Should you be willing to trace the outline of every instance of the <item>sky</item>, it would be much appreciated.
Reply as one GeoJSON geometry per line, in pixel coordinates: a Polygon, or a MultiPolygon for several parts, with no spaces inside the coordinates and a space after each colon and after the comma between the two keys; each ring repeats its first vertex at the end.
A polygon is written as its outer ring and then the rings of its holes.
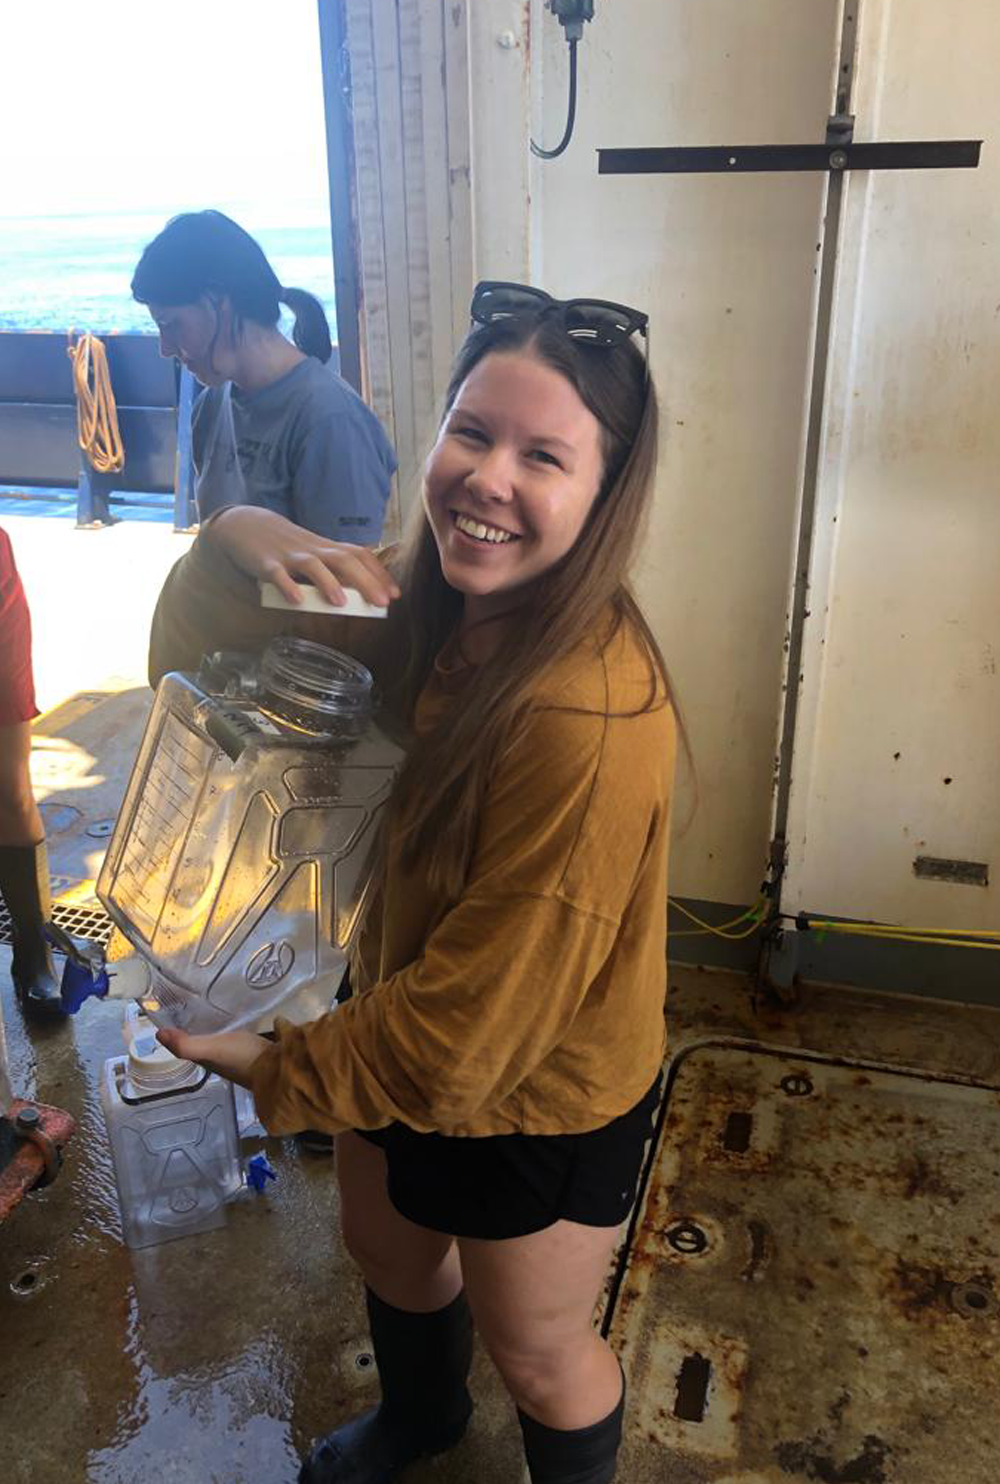
{"type": "Polygon", "coordinates": [[[152,211],[164,214],[211,205],[234,211],[250,199],[306,225],[328,220],[324,125],[316,0],[75,0],[0,0],[0,55],[4,56],[3,127],[0,136],[0,218],[34,215],[91,214],[152,211]]]}

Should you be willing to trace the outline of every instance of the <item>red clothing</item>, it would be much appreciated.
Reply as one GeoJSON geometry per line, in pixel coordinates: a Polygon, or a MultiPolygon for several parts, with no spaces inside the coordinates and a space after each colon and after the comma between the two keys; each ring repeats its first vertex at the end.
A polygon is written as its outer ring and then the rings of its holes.
{"type": "Polygon", "coordinates": [[[30,614],[15,563],[9,535],[0,527],[0,726],[8,726],[29,721],[39,714],[36,706],[31,659],[31,631],[30,614]]]}

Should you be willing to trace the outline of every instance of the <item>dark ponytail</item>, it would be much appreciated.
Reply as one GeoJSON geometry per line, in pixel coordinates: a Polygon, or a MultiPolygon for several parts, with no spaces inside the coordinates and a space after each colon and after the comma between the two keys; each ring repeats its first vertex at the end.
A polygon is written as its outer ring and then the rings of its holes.
{"type": "Polygon", "coordinates": [[[319,300],[302,289],[283,289],[258,242],[232,219],[215,209],[178,215],[145,247],[130,284],[134,298],[139,302],[173,307],[196,302],[205,294],[211,298],[228,297],[233,308],[234,332],[240,335],[245,319],[272,329],[280,320],[280,303],[286,303],[295,316],[293,339],[299,349],[326,364],[332,353],[329,325],[319,300]]]}
{"type": "Polygon", "coordinates": [[[305,290],[281,287],[278,300],[292,310],[295,320],[292,334],[295,345],[306,354],[316,358],[325,364],[329,361],[332,353],[332,345],[329,326],[324,309],[317,298],[305,290]]]}

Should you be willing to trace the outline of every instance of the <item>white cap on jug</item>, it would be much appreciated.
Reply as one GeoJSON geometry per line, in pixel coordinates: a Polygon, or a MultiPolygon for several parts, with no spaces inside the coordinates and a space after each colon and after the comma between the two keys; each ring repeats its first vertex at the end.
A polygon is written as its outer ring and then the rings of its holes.
{"type": "Polygon", "coordinates": [[[179,1059],[157,1040],[155,1025],[130,1005],[123,1024],[123,1034],[128,1046],[129,1076],[146,1088],[156,1086],[166,1087],[184,1082],[196,1070],[193,1062],[179,1059]]]}

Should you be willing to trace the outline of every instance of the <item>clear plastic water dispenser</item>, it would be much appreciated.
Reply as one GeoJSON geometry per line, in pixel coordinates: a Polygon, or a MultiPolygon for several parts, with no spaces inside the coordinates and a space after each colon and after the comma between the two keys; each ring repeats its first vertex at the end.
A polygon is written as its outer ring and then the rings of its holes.
{"type": "Polygon", "coordinates": [[[247,1026],[266,1031],[278,1011],[299,1023],[328,1011],[344,972],[374,878],[382,818],[403,753],[376,725],[372,676],[349,656],[308,641],[282,637],[260,657],[217,655],[195,676],[172,672],[160,683],[97,886],[97,894],[118,929],[108,956],[114,994],[137,998],[151,1021],[200,1032],[247,1026]]]}

